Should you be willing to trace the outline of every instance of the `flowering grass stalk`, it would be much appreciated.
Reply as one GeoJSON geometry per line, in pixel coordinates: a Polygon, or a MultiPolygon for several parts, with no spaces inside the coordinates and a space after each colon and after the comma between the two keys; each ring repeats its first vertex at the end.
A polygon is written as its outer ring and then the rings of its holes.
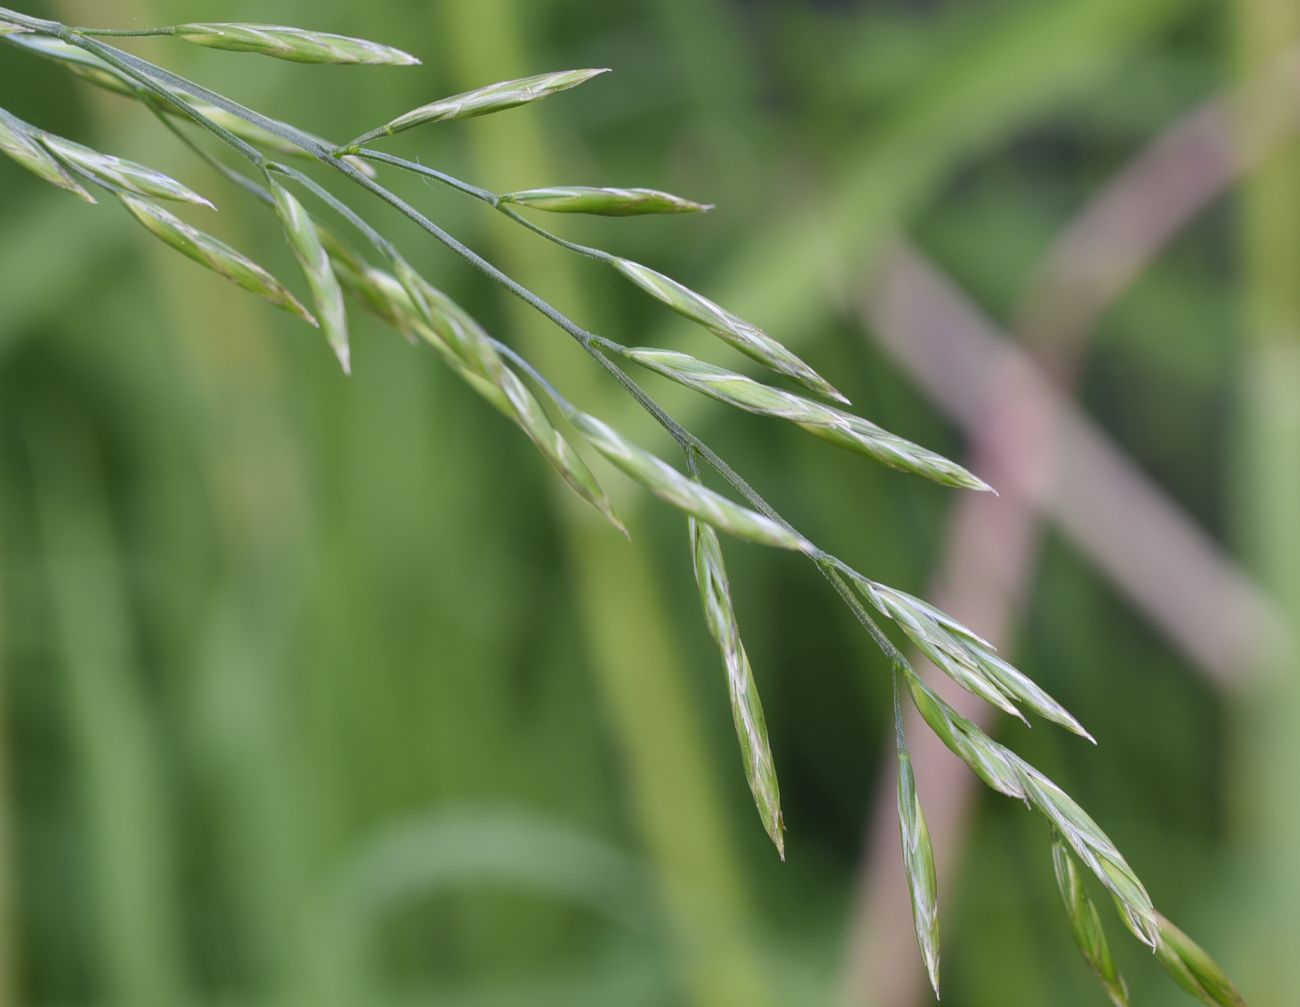
{"type": "Polygon", "coordinates": [[[498,195],[434,169],[365,146],[402,130],[516,108],[584,84],[605,70],[562,71],[494,84],[427,103],[340,146],[247,108],[223,95],[101,41],[105,36],[149,36],[305,63],[416,65],[418,59],[385,44],[275,25],[200,23],[141,30],[81,29],[0,8],[0,43],[56,62],[90,83],[140,102],[214,167],[276,213],[309,290],[310,311],[268,270],[159,205],[158,199],[212,206],[204,197],[160,172],[44,132],[0,108],[0,152],[42,180],[93,202],[93,187],[111,194],[155,236],[212,271],[320,328],[345,372],[350,370],[347,296],[417,344],[427,345],[492,406],[514,421],[573,490],[622,530],[608,496],[572,441],[572,433],[636,482],[686,516],[694,570],[707,625],[721,652],[744,769],[762,824],[783,857],[785,846],[777,773],[717,534],[802,553],[815,564],[891,662],[894,682],[900,830],[918,944],[936,995],[939,987],[938,905],[933,853],[902,728],[904,691],[930,729],[992,789],[1024,801],[1050,824],[1056,873],[1075,941],[1114,1004],[1128,1002],[1078,863],[1111,893],[1125,924],[1187,990],[1208,1003],[1236,1007],[1245,1002],[1210,957],[1158,913],[1135,873],[1099,826],[1056,784],[949,707],[920,679],[871,613],[890,621],[954,681],[996,707],[1022,717],[1021,708],[1092,740],[1073,716],[973,631],[922,600],[873,581],[800,533],[706,444],[671,418],[622,367],[627,360],[742,411],[782,420],[878,462],[951,487],[982,491],[989,486],[957,464],[841,408],[849,403],[825,378],[764,330],[650,267],[557,237],[517,210],[621,216],[705,211],[708,205],[650,189],[559,185],[498,195]],[[376,166],[408,171],[453,187],[567,250],[610,265],[637,287],[768,369],[772,383],[755,380],[688,354],[629,347],[585,329],[478,255],[377,179],[376,166]],[[291,155],[325,167],[387,204],[559,327],[670,434],[685,456],[684,472],[568,401],[541,372],[416,271],[390,240],[375,230],[358,211],[299,169],[273,158],[291,155]],[[179,126],[195,125],[248,162],[249,176],[228,168],[179,126]],[[359,255],[317,215],[323,210],[342,220],[370,246],[374,259],[359,255]],[[742,502],[702,484],[700,462],[720,476],[742,502]]]}

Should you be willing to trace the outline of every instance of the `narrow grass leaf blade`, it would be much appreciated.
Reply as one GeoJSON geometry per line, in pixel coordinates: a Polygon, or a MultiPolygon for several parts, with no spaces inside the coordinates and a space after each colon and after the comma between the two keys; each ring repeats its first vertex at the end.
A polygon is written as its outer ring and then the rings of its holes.
{"type": "Polygon", "coordinates": [[[643,188],[582,187],[580,186],[539,188],[508,193],[499,197],[502,201],[535,209],[561,213],[576,213],[609,216],[630,216],[651,214],[700,213],[713,209],[712,205],[695,202],[661,191],[643,188]]]}
{"type": "Polygon", "coordinates": [[[476,117],[520,106],[577,86],[599,75],[606,73],[608,69],[580,69],[547,73],[519,79],[500,82],[438,100],[403,114],[367,136],[366,140],[378,135],[391,135],[423,124],[476,117]]]}
{"type": "Polygon", "coordinates": [[[1118,970],[1105,935],[1096,906],[1087,894],[1075,860],[1065,843],[1057,835],[1052,842],[1053,867],[1058,887],[1065,909],[1072,937],[1082,957],[1104,988],[1114,1007],[1130,1007],[1127,987],[1118,970]]]}
{"type": "Polygon", "coordinates": [[[929,830],[920,804],[909,754],[900,731],[898,738],[898,811],[904,866],[910,892],[915,933],[930,982],[937,998],[940,992],[939,981],[940,946],[936,870],[929,830]]]}
{"type": "Polygon", "coordinates": [[[1195,942],[1165,917],[1157,913],[1161,936],[1156,948],[1156,959],[1187,992],[1211,1007],[1246,1007],[1246,1002],[1221,967],[1195,942]]]}
{"type": "Polygon", "coordinates": [[[146,197],[184,202],[215,209],[211,202],[166,174],[135,162],[99,152],[78,143],[44,132],[40,137],[42,143],[49,151],[65,163],[75,167],[108,185],[146,197]]]}
{"type": "Polygon", "coordinates": [[[688,523],[695,575],[709,630],[723,656],[735,729],[739,740],[746,777],[759,815],[782,860],[785,856],[779,788],[761,703],[748,657],[740,637],[720,543],[714,528],[691,517],[688,523]]]}
{"type": "Polygon", "coordinates": [[[189,258],[210,269],[241,287],[290,312],[314,326],[318,324],[316,320],[283,285],[264,269],[214,237],[185,223],[165,209],[148,200],[130,193],[119,193],[118,198],[133,216],[154,235],[189,258]]]}
{"type": "Polygon", "coordinates": [[[274,201],[276,211],[311,291],[320,327],[345,374],[350,374],[350,352],[347,320],[343,293],[315,222],[297,198],[275,179],[268,179],[268,185],[274,201]]]}
{"type": "Polygon", "coordinates": [[[703,326],[720,339],[776,372],[793,380],[822,396],[848,403],[847,399],[803,361],[760,329],[665,275],[633,261],[615,258],[612,264],[624,277],[677,312],[703,326]]]}
{"type": "Polygon", "coordinates": [[[0,152],[36,176],[93,204],[97,201],[85,188],[78,183],[38,141],[34,132],[23,123],[0,108],[0,152]]]}
{"type": "Polygon", "coordinates": [[[361,39],[285,26],[242,23],[215,23],[197,22],[178,25],[172,29],[173,36],[187,42],[220,50],[250,52],[299,63],[360,64],[406,66],[420,64],[416,57],[395,48],[361,39]]]}
{"type": "Polygon", "coordinates": [[[989,486],[952,461],[890,433],[859,417],[800,395],[756,381],[744,375],[706,362],[684,353],[653,348],[634,347],[624,354],[637,363],[678,383],[735,407],[752,413],[786,420],[819,437],[893,468],[921,476],[943,485],[988,491],[989,486]]]}
{"type": "Polygon", "coordinates": [[[703,486],[652,454],[634,445],[602,421],[588,414],[579,413],[570,419],[590,443],[616,466],[663,500],[719,530],[743,539],[775,547],[813,553],[813,546],[803,537],[760,514],[738,504],[703,486]]]}

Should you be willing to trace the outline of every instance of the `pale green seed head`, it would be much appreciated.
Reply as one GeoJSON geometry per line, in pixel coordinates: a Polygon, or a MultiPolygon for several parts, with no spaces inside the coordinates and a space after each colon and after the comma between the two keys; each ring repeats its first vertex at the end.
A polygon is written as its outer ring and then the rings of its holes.
{"type": "Polygon", "coordinates": [[[1054,871],[1073,939],[1081,956],[1100,982],[1115,1007],[1129,1007],[1128,990],[1113,958],[1096,906],[1088,896],[1075,860],[1065,843],[1058,836],[1053,839],[1052,850],[1054,871]]]}
{"type": "Polygon", "coordinates": [[[353,142],[359,143],[378,135],[390,135],[422,124],[476,117],[520,106],[575,87],[599,75],[609,72],[608,69],[581,69],[547,73],[524,78],[500,82],[434,101],[402,115],[365,137],[353,142]]]}
{"type": "Polygon", "coordinates": [[[1246,1002],[1224,971],[1200,946],[1162,915],[1156,913],[1161,934],[1156,949],[1157,960],[1187,992],[1211,1007],[1246,1007],[1246,1002]]]}
{"type": "Polygon", "coordinates": [[[314,326],[318,325],[317,321],[280,282],[264,269],[214,237],[187,224],[160,206],[134,194],[123,192],[117,194],[119,199],[137,220],[157,237],[186,256],[243,288],[288,311],[314,326]]]}
{"type": "Polygon", "coordinates": [[[904,867],[910,894],[915,934],[931,985],[937,998],[940,993],[939,977],[940,949],[937,878],[931,838],[916,790],[910,757],[900,734],[899,738],[897,802],[904,867]]]}
{"type": "Polygon", "coordinates": [[[785,376],[824,397],[847,403],[847,399],[802,360],[760,329],[666,275],[627,259],[615,258],[611,263],[617,271],[634,284],[679,313],[706,328],[718,338],[777,373],[785,376]]]}
{"type": "Polygon", "coordinates": [[[549,212],[589,214],[607,216],[629,216],[653,214],[701,213],[713,209],[713,205],[694,202],[665,192],[642,188],[581,187],[580,186],[541,188],[508,193],[500,197],[501,201],[549,212]]]}
{"type": "Polygon", "coordinates": [[[85,201],[93,204],[97,201],[83,186],[78,183],[38,141],[39,133],[0,108],[0,152],[28,171],[47,182],[72,193],[85,201]]]}
{"type": "Polygon", "coordinates": [[[652,454],[634,445],[602,421],[587,414],[580,413],[570,418],[574,425],[594,447],[616,466],[657,496],[702,521],[737,537],[762,544],[809,553],[814,551],[811,543],[796,533],[758,513],[731,501],[688,477],[652,454]]]}
{"type": "Polygon", "coordinates": [[[350,350],[346,312],[342,290],[314,220],[295,196],[274,178],[268,178],[268,186],[272,195],[277,213],[293,251],[310,288],[320,327],[346,375],[350,373],[350,350]]]}
{"type": "Polygon", "coordinates": [[[229,51],[250,52],[299,63],[357,64],[408,66],[421,63],[416,57],[395,48],[361,39],[285,26],[239,23],[187,23],[172,28],[172,34],[178,39],[205,47],[229,51]]]}
{"type": "Polygon", "coordinates": [[[190,203],[212,209],[216,208],[210,201],[164,173],[132,161],[103,153],[53,134],[41,133],[40,140],[48,150],[66,164],[74,166],[109,186],[147,197],[190,203]]]}

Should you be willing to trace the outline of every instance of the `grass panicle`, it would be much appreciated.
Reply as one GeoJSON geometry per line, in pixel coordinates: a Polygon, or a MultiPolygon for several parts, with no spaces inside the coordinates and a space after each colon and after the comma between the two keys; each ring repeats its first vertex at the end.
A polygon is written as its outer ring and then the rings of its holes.
{"type": "Polygon", "coordinates": [[[657,190],[642,188],[628,188],[561,186],[525,190],[502,194],[500,201],[539,210],[561,213],[574,213],[607,216],[630,216],[655,214],[703,213],[713,209],[713,205],[700,203],[657,190]]]}
{"type": "Polygon", "coordinates": [[[173,36],[192,43],[306,62],[412,64],[409,54],[358,39],[276,26],[198,23],[147,30],[77,29],[0,7],[0,42],[58,63],[81,78],[142,103],[223,174],[277,211],[310,286],[320,322],[262,267],[153,202],[162,198],[207,202],[165,175],[45,134],[0,109],[0,150],[33,174],[93,202],[83,178],[109,190],[153,235],[226,278],[322,329],[347,370],[348,355],[344,292],[413,342],[429,346],[469,385],[521,428],[569,485],[617,527],[624,528],[604,490],[533,391],[537,386],[593,449],[651,493],[687,514],[696,578],[711,634],[722,652],[746,776],[765,829],[784,857],[784,834],[776,776],[759,698],[739,630],[717,532],[811,557],[893,665],[900,828],[918,943],[937,996],[939,952],[934,858],[901,725],[902,686],[930,730],[992,789],[1026,802],[1051,824],[1055,869],[1076,943],[1117,1004],[1128,1002],[1075,863],[1084,864],[1113,895],[1124,922],[1189,992],[1216,1007],[1242,1007],[1243,999],[1209,956],[1154,910],[1146,890],[1109,838],[1059,786],[943,702],[919,677],[869,612],[881,612],[941,669],[970,691],[1010,714],[1022,707],[1088,738],[1074,717],[967,627],[924,601],[871,580],[800,534],[716,453],[662,410],[621,365],[628,360],[747,412],[784,419],[848,449],[947,486],[985,491],[989,487],[960,466],[849,413],[681,354],[623,345],[588,331],[478,255],[377,180],[371,161],[439,180],[570,250],[612,265],[630,282],[763,365],[823,398],[847,402],[823,377],[765,332],[683,285],[645,266],[553,235],[513,209],[604,215],[700,212],[709,207],[650,189],[582,187],[525,189],[500,196],[425,165],[360,147],[362,143],[426,123],[468,118],[515,107],[576,86],[604,70],[566,71],[498,83],[426,104],[341,146],[241,105],[227,97],[98,40],[97,35],[173,36]],[[629,441],[604,421],[573,406],[521,354],[491,336],[451,298],[428,282],[346,202],[301,172],[267,156],[302,157],[334,171],[391,207],[563,330],[669,433],[685,454],[689,475],[629,441]],[[286,187],[291,181],[305,188],[366,237],[389,270],[370,265],[312,216],[286,187]],[[246,160],[268,186],[225,166],[170,120],[195,125],[246,160]],[[698,481],[697,459],[709,464],[746,502],[738,503],[698,481]]]}
{"type": "Polygon", "coordinates": [[[1059,891],[1064,905],[1071,934],[1081,956],[1100,982],[1114,1007],[1130,1007],[1127,985],[1118,971],[1096,907],[1086,891],[1074,857],[1064,842],[1057,835],[1052,842],[1053,867],[1059,891]]]}
{"type": "Polygon", "coordinates": [[[693,518],[687,520],[696,580],[709,631],[721,651],[727,674],[728,691],[746,777],[759,815],[782,860],[785,856],[782,816],[778,782],[761,702],[748,657],[741,640],[720,542],[714,528],[693,518]]]}

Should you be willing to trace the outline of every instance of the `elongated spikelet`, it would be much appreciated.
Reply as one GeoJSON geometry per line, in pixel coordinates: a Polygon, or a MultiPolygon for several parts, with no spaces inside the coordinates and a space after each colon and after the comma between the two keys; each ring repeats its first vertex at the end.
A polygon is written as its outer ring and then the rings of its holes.
{"type": "Polygon", "coordinates": [[[909,754],[900,728],[898,732],[898,778],[897,793],[900,834],[905,872],[909,888],[916,937],[931,985],[937,998],[940,990],[939,979],[940,946],[936,872],[934,856],[929,830],[920,804],[909,754]]]}
{"type": "Polygon", "coordinates": [[[216,238],[185,223],[157,204],[130,193],[118,193],[118,198],[139,222],[160,239],[183,254],[241,287],[290,312],[314,326],[318,324],[316,320],[283,285],[264,269],[216,238]]]}
{"type": "Polygon", "coordinates": [[[760,329],[672,279],[646,266],[624,259],[613,259],[613,265],[627,279],[679,313],[703,326],[720,339],[776,372],[793,380],[822,396],[847,403],[847,399],[803,361],[760,329]]]}
{"type": "Polygon", "coordinates": [[[1081,956],[1100,982],[1115,1007],[1129,1007],[1128,990],[1114,960],[1095,905],[1087,894],[1075,860],[1064,842],[1056,835],[1052,844],[1054,873],[1065,909],[1072,937],[1081,956]]]}
{"type": "Polygon", "coordinates": [[[499,197],[501,201],[549,212],[590,214],[608,216],[628,216],[652,214],[701,213],[713,209],[712,205],[694,202],[662,191],[641,188],[580,187],[579,186],[541,188],[508,193],[499,197]]]}
{"type": "Polygon", "coordinates": [[[1222,968],[1195,942],[1165,917],[1157,913],[1160,935],[1156,950],[1156,958],[1181,987],[1210,1007],[1246,1007],[1246,1003],[1222,968]]]}
{"type": "Polygon", "coordinates": [[[333,271],[330,258],[323,244],[315,222],[295,196],[273,178],[268,178],[268,184],[278,215],[311,291],[320,327],[346,375],[350,373],[350,352],[346,312],[342,289],[333,271]]]}
{"type": "Polygon", "coordinates": [[[379,270],[346,265],[339,274],[379,314],[433,347],[475,390],[520,427],[569,486],[626,536],[626,529],[606,492],[572,445],[554,425],[541,404],[516,373],[507,366],[480,325],[448,296],[430,284],[401,258],[396,259],[394,276],[379,270]]]}
{"type": "Polygon", "coordinates": [[[960,715],[934,693],[911,669],[907,669],[904,679],[916,708],[931,729],[948,748],[966,763],[991,788],[1008,796],[1022,799],[1026,797],[1025,788],[1013,753],[990,738],[974,724],[960,715]]]}
{"type": "Polygon", "coordinates": [[[866,599],[882,613],[894,621],[934,664],[969,691],[1003,710],[1023,719],[1014,702],[1022,702],[1032,711],[1095,743],[1094,739],[1065,708],[1025,675],[997,655],[993,647],[962,624],[933,606],[909,594],[863,578],[854,578],[855,584],[866,599]]]}
{"type": "Polygon", "coordinates": [[[579,69],[546,73],[528,77],[500,82],[437,100],[406,113],[377,128],[358,137],[345,146],[354,148],[381,136],[391,135],[423,124],[476,117],[524,105],[574,87],[609,71],[605,69],[579,69]]]}
{"type": "Polygon", "coordinates": [[[756,381],[744,375],[708,363],[684,353],[653,348],[634,347],[626,350],[624,355],[641,365],[683,385],[747,412],[786,420],[815,435],[896,469],[918,475],[940,484],[960,488],[988,490],[987,484],[954,462],[880,428],[866,420],[809,398],[756,381]]]}
{"type": "Polygon", "coordinates": [[[36,176],[93,204],[97,201],[83,186],[78,183],[38,141],[39,134],[26,124],[0,109],[0,152],[36,176]]]}
{"type": "Polygon", "coordinates": [[[1159,934],[1157,915],[1145,888],[1110,839],[1081,807],[1054,783],[1020,757],[1010,754],[1023,782],[1027,801],[1046,818],[1079,859],[1116,898],[1126,923],[1138,938],[1152,948],[1156,947],[1159,934]]]}
{"type": "Polygon", "coordinates": [[[604,422],[588,414],[580,413],[570,419],[590,443],[615,465],[660,498],[702,521],[737,537],[762,544],[809,553],[815,551],[806,539],[763,515],[733,502],[693,480],[657,457],[629,442],[604,422]]]}
{"type": "Polygon", "coordinates": [[[188,23],[173,27],[172,33],[177,39],[211,48],[231,51],[250,52],[299,63],[360,64],[407,66],[420,64],[416,57],[395,48],[361,39],[285,26],[241,23],[188,23]]]}
{"type": "Polygon", "coordinates": [[[714,528],[691,517],[688,522],[695,576],[709,631],[721,651],[726,669],[729,697],[746,776],[759,815],[782,860],[784,856],[783,824],[778,783],[761,702],[748,657],[741,640],[720,543],[714,528]]]}
{"type": "Polygon", "coordinates": [[[48,150],[66,164],[71,165],[111,187],[115,187],[146,197],[184,202],[215,209],[211,202],[166,174],[135,162],[99,152],[70,140],[43,132],[39,139],[48,150]]]}

